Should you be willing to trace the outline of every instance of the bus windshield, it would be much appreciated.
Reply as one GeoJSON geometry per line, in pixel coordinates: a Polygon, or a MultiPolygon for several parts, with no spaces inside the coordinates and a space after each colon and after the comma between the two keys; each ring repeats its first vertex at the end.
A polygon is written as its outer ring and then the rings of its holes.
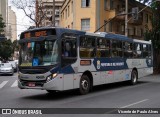
{"type": "Polygon", "coordinates": [[[18,65],[23,66],[45,66],[54,65],[58,63],[58,44],[56,39],[51,39],[51,37],[48,37],[42,41],[38,41],[24,42],[20,44],[20,64],[18,65]]]}

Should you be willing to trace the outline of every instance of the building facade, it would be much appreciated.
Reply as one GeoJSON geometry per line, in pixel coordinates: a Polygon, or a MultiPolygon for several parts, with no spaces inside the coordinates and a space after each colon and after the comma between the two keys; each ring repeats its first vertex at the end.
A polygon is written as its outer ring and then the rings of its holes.
{"type": "Polygon", "coordinates": [[[4,21],[6,26],[4,30],[6,31],[4,33],[5,35],[9,40],[9,35],[10,35],[8,31],[9,28],[8,23],[8,0],[0,0],[0,14],[2,15],[3,21],[4,21]]]}
{"type": "MultiPolygon", "coordinates": [[[[60,26],[62,27],[74,29],[81,30],[89,32],[93,32],[95,31],[111,19],[114,18],[113,20],[108,23],[102,28],[98,31],[104,32],[108,32],[116,34],[120,34],[124,35],[125,33],[125,16],[118,16],[116,15],[125,13],[125,0],[66,0],[63,5],[61,11],[61,19],[60,26]]],[[[130,19],[132,15],[128,15],[129,20],[127,30],[128,28],[128,36],[132,38],[143,39],[143,33],[144,33],[146,29],[151,29],[151,22],[150,18],[152,15],[151,9],[149,8],[144,9],[139,15],[138,20],[130,19]]],[[[143,9],[146,6],[134,0],[128,0],[128,12],[130,13],[132,12],[132,8],[134,8],[138,7],[139,10],[143,9]]]]}
{"type": "Polygon", "coordinates": [[[8,18],[10,19],[8,19],[9,25],[8,23],[9,29],[10,38],[12,42],[17,39],[17,24],[16,26],[17,22],[16,24],[16,18],[17,20],[15,12],[11,9],[11,6],[8,7],[9,14],[8,18]]]}
{"type": "MultiPolygon", "coordinates": [[[[42,0],[38,2],[37,0],[37,4],[36,6],[37,6],[36,8],[38,17],[39,16],[43,16],[41,15],[45,14],[43,20],[41,21],[40,26],[48,26],[52,25],[51,16],[52,18],[53,10],[53,0],[42,0]],[[38,7],[37,5],[43,6],[42,7],[38,7]]],[[[64,1],[65,0],[55,0],[55,26],[59,26],[60,18],[60,10],[64,1]]]]}

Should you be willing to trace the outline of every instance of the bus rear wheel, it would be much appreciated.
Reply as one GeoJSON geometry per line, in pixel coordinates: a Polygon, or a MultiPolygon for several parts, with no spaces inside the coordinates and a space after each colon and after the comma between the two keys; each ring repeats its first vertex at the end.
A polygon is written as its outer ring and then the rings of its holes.
{"type": "Polygon", "coordinates": [[[137,84],[138,78],[138,74],[136,70],[133,70],[131,74],[131,77],[130,84],[133,85],[137,84]]]}
{"type": "Polygon", "coordinates": [[[89,93],[91,86],[90,80],[87,75],[83,75],[80,80],[80,86],[79,90],[81,95],[85,95],[85,94],[89,93]]]}

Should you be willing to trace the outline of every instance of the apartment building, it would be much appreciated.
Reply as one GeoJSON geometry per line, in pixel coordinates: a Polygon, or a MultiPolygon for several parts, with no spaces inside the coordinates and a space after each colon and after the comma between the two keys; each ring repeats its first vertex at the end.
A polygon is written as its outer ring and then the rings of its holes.
{"type": "Polygon", "coordinates": [[[9,29],[8,24],[8,0],[0,0],[0,14],[2,15],[3,21],[4,21],[6,26],[4,30],[6,31],[4,33],[7,38],[9,38],[8,34],[9,36],[8,27],[9,29]]]}
{"type": "MultiPolygon", "coordinates": [[[[42,8],[38,10],[38,6],[37,5],[36,9],[38,13],[36,13],[40,15],[38,16],[43,16],[41,15],[45,14],[43,19],[40,24],[40,26],[48,26],[52,25],[51,19],[53,12],[53,0],[40,0],[42,1],[36,4],[38,4],[44,7],[40,7],[42,8]],[[42,9],[42,13],[41,11],[42,9]]],[[[60,19],[60,15],[58,14],[60,14],[60,10],[64,1],[65,0],[55,0],[55,26],[59,26],[60,19]]]]}
{"type": "MultiPolygon", "coordinates": [[[[107,23],[108,24],[99,30],[99,31],[103,32],[107,32],[124,35],[125,33],[125,16],[116,16],[119,14],[125,13],[125,0],[67,0],[63,3],[62,7],[61,12],[60,26],[62,27],[74,29],[81,30],[89,32],[93,32],[103,25],[105,23],[111,19],[114,18],[111,22],[107,23]]],[[[146,9],[142,11],[139,15],[138,20],[131,19],[128,23],[128,36],[132,38],[143,39],[143,33],[144,33],[146,29],[150,29],[152,28],[150,19],[152,15],[152,11],[148,6],[146,9]]],[[[128,0],[128,12],[130,13],[132,12],[132,8],[134,8],[138,7],[139,10],[143,9],[145,6],[144,4],[140,3],[135,0],[128,0]]],[[[129,19],[133,16],[132,15],[128,15],[128,19],[129,19]]]]}
{"type": "Polygon", "coordinates": [[[8,19],[9,25],[8,23],[9,29],[8,30],[10,38],[12,42],[17,39],[17,27],[16,23],[17,25],[16,21],[17,23],[17,18],[15,13],[11,8],[11,6],[8,7],[8,13],[9,11],[8,15],[9,14],[8,18],[10,19],[8,19]]]}

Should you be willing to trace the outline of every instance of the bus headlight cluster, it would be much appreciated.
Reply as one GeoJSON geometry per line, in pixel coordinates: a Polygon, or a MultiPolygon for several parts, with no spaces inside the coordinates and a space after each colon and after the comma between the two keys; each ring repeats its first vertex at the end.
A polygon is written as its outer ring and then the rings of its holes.
{"type": "Polygon", "coordinates": [[[55,78],[55,77],[59,74],[55,73],[53,74],[49,76],[48,76],[46,81],[48,82],[55,78]]]}

